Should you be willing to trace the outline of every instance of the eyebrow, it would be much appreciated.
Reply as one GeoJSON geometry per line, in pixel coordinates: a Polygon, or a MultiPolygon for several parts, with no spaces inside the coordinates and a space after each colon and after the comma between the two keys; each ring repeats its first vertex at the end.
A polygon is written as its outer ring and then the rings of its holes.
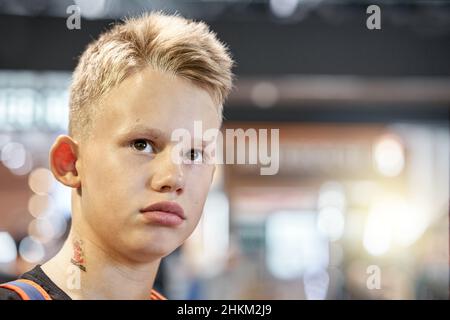
{"type": "Polygon", "coordinates": [[[120,134],[121,137],[127,137],[131,135],[135,135],[138,134],[142,135],[146,137],[150,137],[155,140],[159,140],[163,139],[168,138],[165,133],[161,130],[157,128],[148,127],[144,125],[133,125],[133,126],[125,128],[120,134]]]}

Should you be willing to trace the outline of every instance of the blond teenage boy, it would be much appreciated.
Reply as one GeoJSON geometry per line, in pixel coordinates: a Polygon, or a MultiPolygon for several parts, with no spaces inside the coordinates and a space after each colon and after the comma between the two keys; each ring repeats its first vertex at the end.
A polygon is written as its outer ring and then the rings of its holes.
{"type": "Polygon", "coordinates": [[[223,104],[232,86],[232,59],[226,47],[204,23],[157,12],[126,20],[103,34],[84,51],[74,72],[70,93],[69,135],[59,135],[50,150],[50,167],[57,181],[71,188],[72,225],[68,238],[59,253],[44,264],[26,273],[17,281],[3,285],[0,289],[0,299],[107,299],[165,299],[152,288],[162,258],[171,253],[189,237],[199,221],[215,169],[214,165],[205,161],[202,147],[183,150],[181,162],[173,161],[173,149],[176,143],[171,140],[171,132],[181,128],[193,133],[194,121],[201,121],[203,130],[218,129],[221,125],[223,104]]]}

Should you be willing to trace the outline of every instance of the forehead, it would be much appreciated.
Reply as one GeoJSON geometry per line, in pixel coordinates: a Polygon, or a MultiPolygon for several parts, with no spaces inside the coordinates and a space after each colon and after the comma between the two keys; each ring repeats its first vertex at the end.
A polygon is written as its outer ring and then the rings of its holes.
{"type": "Polygon", "coordinates": [[[97,116],[93,130],[99,135],[111,134],[146,128],[153,128],[155,133],[169,134],[176,129],[183,128],[190,131],[194,131],[194,121],[202,121],[203,130],[211,128],[218,128],[220,124],[220,116],[216,105],[208,92],[186,79],[148,68],[146,68],[125,79],[121,84],[111,90],[101,101],[101,115],[97,116]]]}

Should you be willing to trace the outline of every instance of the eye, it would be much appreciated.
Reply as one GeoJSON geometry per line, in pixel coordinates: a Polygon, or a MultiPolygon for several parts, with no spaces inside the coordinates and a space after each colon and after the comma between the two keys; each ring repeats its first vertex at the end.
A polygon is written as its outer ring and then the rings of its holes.
{"type": "Polygon", "coordinates": [[[203,161],[203,151],[198,149],[190,149],[187,153],[186,151],[185,157],[190,164],[190,162],[197,163],[202,163],[203,161]]]}
{"type": "Polygon", "coordinates": [[[138,139],[133,141],[130,143],[131,147],[140,152],[151,153],[155,152],[153,147],[149,141],[144,139],[138,139]]]}

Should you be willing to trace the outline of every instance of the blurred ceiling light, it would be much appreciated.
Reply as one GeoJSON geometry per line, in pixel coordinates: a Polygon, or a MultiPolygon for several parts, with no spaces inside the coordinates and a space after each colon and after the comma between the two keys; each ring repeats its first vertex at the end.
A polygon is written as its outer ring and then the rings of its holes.
{"type": "Polygon", "coordinates": [[[426,229],[428,225],[428,221],[426,221],[425,216],[418,209],[411,206],[405,205],[399,213],[399,217],[397,227],[397,231],[395,234],[395,241],[400,245],[406,247],[411,245],[418,240],[423,233],[426,229]]]}
{"type": "Polygon", "coordinates": [[[14,241],[10,234],[7,232],[0,232],[0,264],[5,264],[10,263],[15,261],[17,256],[17,249],[14,241]]]}
{"type": "Polygon", "coordinates": [[[344,217],[342,211],[334,207],[325,207],[319,211],[317,222],[317,226],[319,231],[331,241],[335,241],[339,240],[342,236],[344,232],[344,217]]]}
{"type": "Polygon", "coordinates": [[[418,240],[426,229],[429,223],[426,214],[427,211],[419,205],[411,203],[400,197],[389,195],[381,197],[371,209],[366,223],[364,237],[364,245],[368,252],[373,255],[381,255],[387,252],[393,243],[404,247],[409,246],[418,240]]]}
{"type": "Polygon", "coordinates": [[[99,18],[104,16],[104,11],[106,6],[107,0],[98,0],[94,1],[88,0],[74,0],[75,4],[79,6],[80,7],[81,15],[86,18],[91,19],[99,18]]]}
{"type": "Polygon", "coordinates": [[[30,189],[37,194],[42,195],[46,195],[51,191],[54,180],[53,176],[50,170],[43,168],[37,168],[32,171],[29,177],[28,182],[30,189]]]}
{"type": "Polygon", "coordinates": [[[343,187],[339,182],[330,181],[323,184],[320,189],[318,199],[318,208],[320,209],[326,207],[332,206],[344,211],[346,204],[346,198],[343,187]]]}
{"type": "Polygon", "coordinates": [[[28,210],[32,216],[36,218],[41,217],[45,215],[49,207],[50,203],[50,199],[48,195],[39,195],[35,194],[30,197],[30,198],[28,202],[28,210]]]}
{"type": "Polygon", "coordinates": [[[394,226],[395,230],[393,239],[395,243],[405,247],[412,245],[413,243],[417,241],[429,225],[429,219],[426,213],[431,211],[427,210],[422,206],[412,201],[407,201],[403,199],[392,199],[391,201],[392,213],[396,212],[392,218],[395,225],[394,226]]]}
{"type": "Polygon", "coordinates": [[[349,190],[349,200],[354,206],[359,207],[364,207],[371,202],[371,199],[376,192],[379,188],[378,184],[374,181],[366,180],[361,180],[359,181],[354,181],[350,183],[349,190]]]}
{"type": "Polygon", "coordinates": [[[45,107],[47,111],[45,115],[44,123],[50,128],[63,128],[64,131],[68,125],[68,121],[69,117],[68,115],[69,111],[69,107],[61,107],[68,105],[68,91],[64,89],[58,89],[52,91],[48,90],[45,98],[45,107]],[[56,90],[58,92],[52,92],[56,90]]]}
{"type": "Polygon", "coordinates": [[[8,107],[8,122],[17,130],[19,130],[30,127],[33,122],[33,119],[35,116],[33,112],[33,107],[37,99],[37,94],[36,90],[28,88],[16,88],[12,89],[9,95],[8,103],[9,104],[5,106],[8,107]]]}
{"type": "Polygon", "coordinates": [[[22,258],[26,261],[30,263],[38,263],[42,261],[44,259],[45,255],[45,249],[41,243],[32,239],[31,237],[26,237],[20,242],[19,247],[19,253],[22,258]]]}
{"type": "Polygon", "coordinates": [[[11,169],[17,169],[21,167],[25,164],[26,158],[26,152],[25,148],[22,144],[14,142],[9,142],[2,147],[1,154],[1,160],[5,166],[11,169]]]}
{"type": "Polygon", "coordinates": [[[279,97],[279,92],[277,87],[273,84],[269,82],[259,82],[252,88],[251,93],[251,98],[254,104],[259,107],[263,108],[267,108],[271,107],[275,105],[279,97]]]}
{"type": "Polygon", "coordinates": [[[328,266],[329,256],[328,242],[318,233],[315,227],[315,213],[311,212],[281,211],[269,215],[266,224],[266,262],[269,270],[275,277],[286,280],[300,277],[305,272],[315,272],[323,269],[328,266]]]}
{"type": "Polygon", "coordinates": [[[307,272],[304,276],[303,279],[305,295],[308,300],[324,300],[326,297],[329,285],[329,276],[326,270],[324,269],[314,273],[307,272]]]}
{"type": "Polygon", "coordinates": [[[281,18],[286,18],[290,16],[294,13],[297,8],[299,1],[300,0],[270,0],[270,8],[274,15],[281,18]]]}
{"type": "Polygon", "coordinates": [[[392,210],[394,209],[389,202],[380,201],[372,207],[367,218],[364,233],[363,245],[370,254],[376,256],[383,255],[390,249],[393,232],[393,221],[392,210]]]}
{"type": "Polygon", "coordinates": [[[393,177],[399,175],[403,169],[405,164],[404,151],[403,147],[399,140],[396,137],[389,135],[381,137],[374,147],[374,159],[377,170],[382,174],[389,177],[393,177]]]}

